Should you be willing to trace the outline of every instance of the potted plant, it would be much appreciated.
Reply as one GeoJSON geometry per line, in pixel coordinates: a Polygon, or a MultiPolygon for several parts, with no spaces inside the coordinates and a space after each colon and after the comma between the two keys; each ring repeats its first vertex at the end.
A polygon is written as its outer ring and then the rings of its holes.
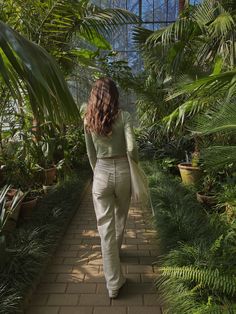
{"type": "Polygon", "coordinates": [[[48,185],[52,185],[56,179],[57,171],[57,169],[54,162],[54,154],[56,147],[55,139],[51,138],[46,135],[42,135],[40,141],[31,141],[29,149],[29,152],[32,157],[37,168],[43,172],[43,184],[48,185]]]}
{"type": "Polygon", "coordinates": [[[33,210],[37,204],[39,196],[41,192],[37,189],[33,189],[35,190],[28,190],[25,194],[25,196],[22,202],[20,210],[20,217],[24,219],[30,219],[32,216],[33,210]]]}
{"type": "Polygon", "coordinates": [[[202,172],[200,167],[199,166],[199,159],[200,155],[198,150],[196,150],[192,153],[191,157],[191,161],[190,162],[187,153],[186,156],[186,162],[183,162],[179,164],[178,165],[179,170],[181,175],[182,181],[184,184],[189,185],[197,185],[199,182],[202,176],[202,172]]]}
{"type": "Polygon", "coordinates": [[[202,187],[201,191],[199,191],[196,193],[197,199],[200,203],[210,206],[216,205],[216,198],[217,182],[215,177],[209,174],[207,174],[203,179],[202,187]]]}

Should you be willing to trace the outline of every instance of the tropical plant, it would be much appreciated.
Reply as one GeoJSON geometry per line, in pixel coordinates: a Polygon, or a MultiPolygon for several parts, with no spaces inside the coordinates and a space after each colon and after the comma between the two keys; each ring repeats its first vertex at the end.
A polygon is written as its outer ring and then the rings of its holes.
{"type": "Polygon", "coordinates": [[[14,196],[8,207],[7,204],[7,192],[9,191],[10,187],[10,185],[5,185],[0,191],[0,236],[2,235],[5,227],[7,223],[9,218],[14,212],[18,207],[19,204],[22,200],[24,196],[22,192],[19,189],[17,192],[14,196]]]}
{"type": "Polygon", "coordinates": [[[233,172],[234,165],[236,160],[236,144],[233,139],[236,133],[236,111],[234,102],[222,104],[222,107],[217,109],[213,109],[206,115],[202,115],[200,119],[198,119],[197,125],[194,131],[202,135],[217,134],[221,134],[228,135],[230,140],[228,143],[232,145],[217,145],[219,146],[212,145],[206,148],[203,153],[204,162],[207,166],[207,167],[212,169],[221,168],[227,166],[231,166],[233,172]]]}
{"type": "Polygon", "coordinates": [[[9,283],[5,283],[5,282],[0,284],[0,298],[1,306],[0,313],[3,314],[17,313],[20,300],[21,300],[21,298],[19,294],[19,291],[14,290],[9,287],[9,283]]]}
{"type": "Polygon", "coordinates": [[[13,235],[9,237],[7,245],[8,257],[8,261],[3,269],[0,273],[0,301],[1,305],[0,310],[1,314],[21,313],[24,299],[32,285],[38,277],[45,266],[48,259],[54,251],[66,227],[69,220],[73,215],[75,208],[74,204],[78,201],[85,183],[89,177],[88,167],[81,167],[79,174],[69,178],[57,187],[55,192],[46,196],[38,203],[37,208],[33,213],[30,223],[26,222],[15,229],[13,235]]]}
{"type": "Polygon", "coordinates": [[[195,82],[183,85],[177,92],[172,94],[169,98],[172,99],[180,96],[184,94],[188,96],[187,100],[185,101],[178,107],[169,115],[164,118],[164,123],[165,121],[169,129],[173,123],[176,126],[181,126],[185,122],[191,120],[195,115],[200,113],[205,112],[211,109],[215,110],[219,107],[225,102],[229,102],[234,99],[236,91],[235,79],[236,71],[235,69],[227,72],[221,73],[216,73],[205,77],[195,81],[195,82]]]}
{"type": "MultiPolygon", "coordinates": [[[[175,179],[167,173],[163,173],[153,168],[153,175],[150,176],[150,188],[155,218],[154,222],[160,237],[160,247],[163,252],[168,252],[171,248],[175,248],[181,242],[192,241],[202,233],[205,225],[207,229],[207,222],[209,218],[206,215],[203,209],[196,200],[195,191],[191,191],[180,183],[178,179],[175,179]],[[199,229],[198,225],[202,225],[202,229],[199,229]]],[[[212,235],[213,237],[213,230],[212,235]]]]}
{"type": "Polygon", "coordinates": [[[214,291],[216,291],[232,297],[236,295],[236,281],[234,277],[225,275],[221,275],[217,269],[213,270],[205,269],[200,269],[189,266],[182,267],[164,267],[160,268],[161,276],[167,278],[177,278],[185,280],[189,282],[193,282],[197,285],[201,285],[201,288],[208,287],[214,291]]]}
{"type": "Polygon", "coordinates": [[[201,111],[205,111],[217,104],[226,98],[230,98],[234,95],[235,87],[235,53],[234,49],[235,43],[235,25],[236,21],[234,11],[235,5],[232,1],[204,0],[202,3],[193,7],[189,7],[183,12],[175,23],[154,32],[141,28],[137,28],[134,34],[136,42],[142,50],[146,69],[153,71],[155,75],[167,77],[171,76],[172,82],[172,93],[165,95],[165,101],[174,109],[172,113],[168,113],[164,119],[169,129],[173,125],[180,127],[194,115],[201,111]],[[175,100],[175,108],[172,107],[173,100],[175,100]]]}
{"type": "Polygon", "coordinates": [[[235,285],[236,283],[235,278],[230,275],[222,275],[217,269],[213,270],[206,268],[201,269],[197,268],[184,266],[185,267],[164,267],[160,269],[161,273],[160,279],[156,281],[156,285],[163,293],[164,300],[170,304],[170,306],[166,312],[167,313],[233,313],[235,307],[230,300],[235,294],[235,285]],[[179,290],[179,294],[171,300],[168,289],[171,285],[171,291],[174,287],[179,290]],[[198,294],[202,295],[204,300],[204,294],[209,296],[205,298],[205,302],[198,300],[198,294]],[[225,295],[223,300],[219,297],[220,294],[225,295]],[[173,311],[174,306],[176,310],[173,311]],[[206,290],[209,290],[208,294],[206,290]]]}
{"type": "Polygon", "coordinates": [[[138,18],[133,14],[121,9],[102,9],[86,1],[67,0],[41,1],[30,1],[26,7],[23,0],[17,0],[1,4],[1,19],[11,25],[18,32],[14,31],[1,21],[0,45],[1,49],[0,54],[1,58],[0,69],[2,80],[10,90],[12,97],[24,105],[26,94],[29,99],[34,117],[37,121],[42,122],[46,119],[50,120],[55,124],[61,124],[79,119],[79,111],[70,94],[60,71],[53,60],[42,48],[43,47],[56,58],[65,73],[71,72],[74,67],[73,61],[88,65],[90,61],[95,66],[94,60],[100,49],[112,49],[104,36],[124,23],[131,22],[137,22],[138,18]],[[34,45],[30,40],[42,47],[34,45]],[[20,33],[29,39],[23,38],[20,33]]]}
{"type": "Polygon", "coordinates": [[[31,42],[2,22],[0,22],[0,45],[1,49],[0,56],[0,66],[1,82],[4,82],[8,88],[13,98],[22,103],[26,95],[28,96],[34,116],[42,121],[45,116],[50,118],[54,123],[62,123],[62,121],[70,121],[74,115],[78,120],[79,113],[60,70],[51,56],[41,47],[31,42]]]}
{"type": "Polygon", "coordinates": [[[234,13],[235,5],[232,1],[205,0],[200,4],[192,7],[188,7],[175,22],[162,29],[153,32],[142,28],[137,28],[135,34],[135,38],[138,44],[143,48],[144,54],[147,53],[147,64],[155,67],[163,63],[162,67],[159,67],[159,71],[164,68],[171,73],[177,72],[190,73],[192,69],[196,70],[195,74],[201,72],[209,71],[219,56],[222,57],[222,62],[225,68],[232,68],[235,64],[235,55],[234,51],[235,37],[235,17],[234,13]],[[153,57],[157,53],[159,57],[157,62],[153,57]],[[207,68],[202,70],[202,66],[207,68]],[[193,62],[191,68],[191,61],[193,62]]]}

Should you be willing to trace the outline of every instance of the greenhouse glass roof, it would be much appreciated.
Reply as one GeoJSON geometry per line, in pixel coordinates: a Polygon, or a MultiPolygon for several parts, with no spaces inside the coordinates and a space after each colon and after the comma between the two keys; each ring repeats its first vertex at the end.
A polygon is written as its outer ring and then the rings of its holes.
{"type": "MultiPolygon", "coordinates": [[[[142,21],[141,26],[151,30],[156,30],[171,23],[175,21],[178,15],[178,6],[179,0],[93,0],[93,4],[94,3],[103,8],[121,8],[126,9],[134,13],[140,17],[142,21]]],[[[137,49],[134,44],[132,38],[132,32],[133,28],[138,25],[129,24],[121,27],[119,32],[112,34],[109,40],[112,44],[114,50],[118,52],[117,59],[127,60],[130,66],[135,70],[139,70],[141,65],[139,59],[137,49]]],[[[190,0],[190,4],[194,5],[201,2],[201,0],[190,0]]]]}

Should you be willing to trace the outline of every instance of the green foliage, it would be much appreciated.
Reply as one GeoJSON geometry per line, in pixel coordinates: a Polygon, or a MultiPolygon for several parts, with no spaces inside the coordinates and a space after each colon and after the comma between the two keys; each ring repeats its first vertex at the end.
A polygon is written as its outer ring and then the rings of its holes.
{"type": "Polygon", "coordinates": [[[205,232],[204,227],[209,219],[198,202],[196,201],[196,197],[194,191],[189,191],[185,186],[180,185],[180,181],[165,173],[155,171],[151,177],[150,175],[150,187],[155,216],[155,224],[159,234],[161,247],[164,252],[168,251],[172,248],[175,248],[180,242],[193,241],[196,237],[200,237],[205,232]],[[202,228],[198,229],[201,224],[202,228]]]}
{"type": "MultiPolygon", "coordinates": [[[[162,170],[158,162],[148,162],[144,167],[149,178],[149,183],[151,191],[152,203],[154,211],[154,223],[157,229],[161,251],[161,255],[157,263],[159,266],[160,274],[156,282],[157,288],[165,305],[164,313],[178,314],[187,313],[191,314],[216,313],[234,313],[235,306],[236,280],[235,244],[236,238],[236,229],[235,219],[230,219],[226,211],[208,213],[197,201],[195,191],[184,186],[175,178],[162,170]]],[[[231,199],[235,199],[235,192],[231,191],[231,199]]]]}
{"type": "Polygon", "coordinates": [[[236,92],[235,77],[235,69],[231,69],[233,70],[223,73],[210,75],[195,81],[191,83],[185,84],[175,93],[170,96],[169,99],[173,99],[183,94],[187,95],[187,100],[177,108],[169,115],[168,114],[164,119],[169,129],[172,124],[176,126],[181,126],[187,119],[191,118],[200,112],[205,112],[211,110],[217,110],[225,101],[229,102],[230,100],[234,98],[236,92]]]}
{"type": "Polygon", "coordinates": [[[184,266],[182,267],[161,267],[160,270],[162,278],[173,278],[181,279],[190,283],[193,282],[193,284],[202,288],[207,287],[214,293],[222,293],[229,296],[235,296],[236,292],[236,277],[232,276],[222,275],[219,273],[218,269],[213,270],[207,269],[200,269],[189,266],[184,266]]]}
{"type": "Polygon", "coordinates": [[[229,135],[229,140],[224,145],[212,145],[208,147],[203,150],[202,156],[204,160],[204,164],[210,169],[221,169],[225,167],[231,167],[232,172],[234,168],[236,151],[235,141],[232,136],[235,135],[236,129],[236,115],[235,104],[231,102],[232,103],[222,103],[220,108],[213,109],[209,111],[207,115],[203,115],[199,117],[195,128],[195,132],[202,135],[213,135],[218,136],[223,134],[224,136],[229,135]]]}
{"type": "Polygon", "coordinates": [[[18,304],[21,299],[19,292],[17,292],[10,288],[10,284],[8,283],[1,283],[0,286],[0,299],[1,305],[0,312],[1,314],[20,313],[20,311],[18,308],[18,304]]]}
{"type": "Polygon", "coordinates": [[[52,192],[39,201],[36,208],[34,209],[32,219],[29,221],[21,222],[20,227],[16,229],[12,234],[7,237],[7,261],[4,267],[0,272],[0,304],[1,302],[0,313],[3,314],[22,313],[22,308],[24,299],[28,294],[33,284],[38,281],[38,277],[50,256],[54,252],[59,240],[64,232],[68,222],[76,209],[75,204],[77,203],[85,183],[89,176],[88,165],[84,165],[82,170],[82,166],[78,174],[58,186],[56,190],[52,192]]]}
{"type": "Polygon", "coordinates": [[[33,113],[37,119],[42,120],[45,116],[50,118],[54,123],[62,123],[62,121],[70,121],[73,117],[78,119],[79,113],[60,70],[51,56],[42,48],[36,45],[20,35],[5,24],[0,22],[1,29],[0,38],[0,71],[2,79],[9,89],[13,98],[18,99],[21,103],[23,99],[23,94],[28,94],[33,113]]]}
{"type": "Polygon", "coordinates": [[[7,206],[7,193],[8,193],[11,186],[9,185],[5,185],[4,187],[0,189],[0,236],[3,235],[5,225],[7,224],[8,220],[11,216],[17,209],[24,196],[24,195],[19,189],[16,193],[12,199],[11,203],[7,206]]]}

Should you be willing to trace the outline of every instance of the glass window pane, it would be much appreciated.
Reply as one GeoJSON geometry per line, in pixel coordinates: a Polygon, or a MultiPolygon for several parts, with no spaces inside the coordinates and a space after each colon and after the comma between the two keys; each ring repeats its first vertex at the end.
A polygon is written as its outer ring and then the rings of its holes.
{"type": "Polygon", "coordinates": [[[127,0],[127,9],[132,12],[136,14],[137,15],[139,15],[139,1],[137,0],[127,0]]]}
{"type": "Polygon", "coordinates": [[[111,7],[116,8],[121,8],[125,9],[127,8],[126,1],[127,0],[111,0],[111,7]]]}
{"type": "Polygon", "coordinates": [[[154,0],[142,0],[142,20],[146,22],[153,22],[154,18],[154,0]]]}

